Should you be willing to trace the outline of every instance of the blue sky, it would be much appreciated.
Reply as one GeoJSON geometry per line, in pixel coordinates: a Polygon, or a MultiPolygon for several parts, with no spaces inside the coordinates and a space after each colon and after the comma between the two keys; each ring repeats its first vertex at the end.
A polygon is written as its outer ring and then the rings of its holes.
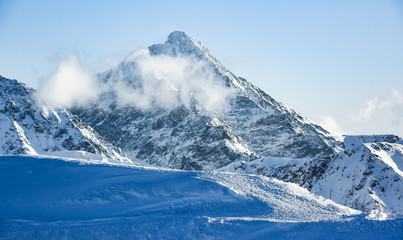
{"type": "Polygon", "coordinates": [[[261,88],[273,97],[313,120],[341,133],[365,134],[378,133],[395,133],[403,137],[403,1],[375,1],[371,0],[343,1],[76,1],[11,1],[0,0],[0,75],[17,79],[37,88],[56,71],[59,62],[71,55],[76,55],[85,70],[91,73],[101,72],[116,64],[133,50],[146,48],[151,44],[164,42],[171,31],[178,30],[186,31],[207,45],[211,53],[234,73],[247,79],[261,88]]]}

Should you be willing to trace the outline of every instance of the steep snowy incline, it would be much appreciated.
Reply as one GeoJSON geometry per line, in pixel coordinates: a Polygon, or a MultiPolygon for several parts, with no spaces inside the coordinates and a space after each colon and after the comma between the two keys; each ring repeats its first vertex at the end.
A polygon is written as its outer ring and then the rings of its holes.
{"type": "Polygon", "coordinates": [[[0,135],[3,136],[0,140],[0,155],[46,155],[79,158],[87,158],[131,164],[134,163],[119,149],[114,147],[93,130],[79,118],[68,111],[64,109],[55,109],[44,103],[38,103],[37,92],[23,83],[0,76],[0,135]]]}
{"type": "Polygon", "coordinates": [[[403,153],[403,145],[399,144],[399,137],[392,135],[376,135],[374,136],[345,136],[344,143],[346,150],[326,159],[280,159],[266,158],[260,159],[250,162],[241,162],[233,163],[221,169],[224,171],[229,171],[245,173],[253,173],[277,178],[289,182],[293,182],[305,187],[314,193],[321,195],[329,198],[332,191],[332,200],[338,203],[358,209],[367,211],[376,210],[380,211],[385,215],[403,214],[403,175],[402,171],[403,153]]]}
{"type": "MultiPolygon", "coordinates": [[[[144,51],[137,51],[127,57],[116,67],[98,76],[101,84],[111,89],[102,95],[97,103],[89,109],[77,109],[71,110],[115,145],[120,147],[132,157],[153,165],[183,169],[202,169],[209,170],[218,168],[239,160],[249,161],[264,156],[304,158],[324,157],[340,151],[341,143],[338,138],[282,104],[277,102],[261,90],[242,78],[236,76],[225,68],[217,59],[213,57],[201,42],[183,32],[172,32],[165,43],[153,45],[144,51]],[[147,92],[148,82],[144,79],[142,66],[147,59],[170,59],[169,63],[163,62],[156,66],[150,64],[149,68],[154,67],[182,65],[184,59],[205,66],[201,70],[206,78],[194,78],[194,74],[183,81],[187,84],[193,81],[209,83],[211,77],[223,91],[231,92],[226,110],[222,112],[212,110],[205,106],[205,99],[196,97],[200,89],[173,86],[169,75],[164,78],[155,73],[152,78],[157,84],[156,90],[165,89],[162,95],[178,94],[178,99],[184,96],[192,96],[189,100],[170,108],[152,107],[144,109],[135,105],[151,96],[147,95],[136,100],[133,105],[119,106],[120,95],[130,93],[130,97],[147,92]]],[[[224,93],[218,91],[215,95],[206,97],[213,99],[224,93]]],[[[151,98],[151,104],[157,102],[163,104],[160,99],[151,98]]]]}

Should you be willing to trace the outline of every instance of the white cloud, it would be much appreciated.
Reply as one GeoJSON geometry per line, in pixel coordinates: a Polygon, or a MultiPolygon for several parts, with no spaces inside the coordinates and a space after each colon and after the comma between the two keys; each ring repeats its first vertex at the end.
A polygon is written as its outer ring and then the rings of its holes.
{"type": "Polygon", "coordinates": [[[403,117],[403,94],[397,90],[392,90],[390,95],[385,98],[381,99],[376,97],[367,101],[364,106],[360,109],[358,114],[353,116],[353,119],[357,122],[363,122],[368,121],[382,123],[382,122],[389,123],[396,126],[402,125],[403,117]]]}
{"type": "Polygon", "coordinates": [[[403,94],[397,90],[392,90],[391,95],[383,99],[379,99],[377,96],[372,99],[368,100],[365,104],[359,111],[358,115],[354,116],[354,119],[358,122],[379,118],[380,116],[384,116],[399,121],[403,116],[403,94]]]}
{"type": "Polygon", "coordinates": [[[234,94],[231,88],[224,85],[224,81],[216,76],[213,70],[206,62],[189,57],[171,56],[164,55],[158,56],[150,56],[148,51],[138,51],[128,56],[125,60],[128,66],[123,67],[119,70],[117,75],[111,77],[104,88],[115,92],[118,100],[118,106],[123,107],[130,105],[145,110],[152,108],[156,108],[171,109],[182,104],[190,109],[192,102],[196,102],[205,108],[217,112],[224,112],[228,107],[229,100],[234,94]],[[136,62],[135,67],[130,66],[131,62],[136,62]],[[130,69],[128,76],[127,69],[130,69]]]}
{"type": "Polygon", "coordinates": [[[378,104],[379,104],[379,100],[378,98],[374,98],[374,99],[369,100],[364,104],[366,105],[360,108],[358,116],[355,117],[358,121],[366,119],[370,119],[373,113],[376,109],[378,104]]]}
{"type": "Polygon", "coordinates": [[[335,118],[333,116],[329,115],[327,116],[320,116],[320,119],[319,124],[326,129],[337,135],[341,135],[346,133],[335,118]]]}
{"type": "Polygon", "coordinates": [[[106,82],[97,81],[82,69],[76,57],[70,57],[65,61],[61,62],[57,71],[43,86],[41,90],[41,98],[54,105],[60,105],[64,107],[79,106],[85,106],[92,101],[97,99],[100,94],[110,91],[114,92],[117,97],[117,102],[119,107],[133,106],[144,110],[156,108],[170,109],[182,104],[190,108],[193,101],[198,103],[205,108],[217,112],[223,112],[229,107],[229,100],[234,94],[232,89],[224,85],[224,81],[218,78],[211,67],[205,62],[200,60],[189,57],[176,57],[164,55],[160,56],[150,56],[147,51],[139,51],[125,58],[126,63],[136,61],[136,67],[119,71],[113,78],[106,82]]]}
{"type": "Polygon", "coordinates": [[[332,117],[336,124],[336,126],[332,126],[333,123],[331,118],[325,119],[322,124],[326,127],[328,124],[329,129],[337,131],[337,124],[343,131],[344,134],[396,134],[403,138],[403,94],[397,90],[392,90],[388,96],[384,97],[376,96],[368,100],[354,113],[345,113],[342,115],[338,114],[338,117],[332,117]]]}
{"type": "Polygon", "coordinates": [[[43,100],[54,106],[71,107],[75,105],[85,105],[96,98],[98,96],[99,90],[93,77],[83,70],[76,56],[70,56],[59,64],[57,71],[43,84],[40,90],[40,94],[41,100],[43,100]]]}
{"type": "Polygon", "coordinates": [[[381,134],[394,134],[403,137],[403,93],[397,90],[392,90],[388,96],[384,97],[376,96],[366,101],[355,113],[334,114],[319,117],[319,124],[329,130],[336,133],[362,135],[381,134]]]}
{"type": "Polygon", "coordinates": [[[228,100],[233,94],[232,89],[225,86],[222,79],[218,79],[211,68],[206,62],[187,57],[174,57],[164,55],[160,56],[148,56],[138,61],[142,83],[145,87],[141,95],[148,100],[153,100],[154,106],[168,108],[179,103],[181,103],[190,108],[192,100],[195,100],[204,107],[210,110],[221,112],[225,110],[228,106],[228,100]]]}

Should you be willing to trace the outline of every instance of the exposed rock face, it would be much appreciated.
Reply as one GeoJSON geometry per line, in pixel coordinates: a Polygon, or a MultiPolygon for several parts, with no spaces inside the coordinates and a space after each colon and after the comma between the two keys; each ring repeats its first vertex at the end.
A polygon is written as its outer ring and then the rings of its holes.
{"type": "Polygon", "coordinates": [[[157,166],[189,170],[216,169],[240,159],[252,157],[255,153],[249,150],[244,140],[237,136],[232,128],[225,122],[217,118],[202,115],[195,109],[188,109],[183,106],[168,111],[162,110],[149,111],[145,112],[130,108],[117,109],[112,112],[100,110],[91,111],[84,114],[80,114],[89,124],[93,124],[94,128],[119,147],[123,148],[128,155],[145,163],[157,166]]]}

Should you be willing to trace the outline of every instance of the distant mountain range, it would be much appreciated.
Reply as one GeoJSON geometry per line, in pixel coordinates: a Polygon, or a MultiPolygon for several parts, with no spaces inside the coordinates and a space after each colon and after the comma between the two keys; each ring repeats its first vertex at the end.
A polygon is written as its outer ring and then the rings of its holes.
{"type": "Polygon", "coordinates": [[[0,78],[0,94],[3,108],[0,112],[2,138],[0,145],[2,155],[43,155],[84,157],[129,164],[139,164],[186,170],[216,170],[259,174],[298,184],[318,194],[350,207],[362,210],[377,209],[385,213],[403,213],[403,147],[401,138],[393,135],[365,136],[336,136],[283,104],[276,101],[256,86],[229,71],[210,53],[204,44],[184,32],[172,32],[165,43],[152,45],[146,50],[132,53],[116,67],[97,75],[98,84],[109,87],[89,106],[77,106],[68,110],[54,107],[36,100],[36,91],[14,80],[0,78]],[[193,73],[185,82],[171,82],[168,75],[144,74],[144,64],[147,59],[156,60],[165,68],[174,68],[183,63],[193,62],[184,71],[193,73]],[[121,94],[122,88],[127,93],[133,93],[145,98],[146,92],[164,89],[162,93],[153,94],[147,104],[139,102],[141,98],[132,99],[122,104],[121,94]],[[157,87],[149,89],[149,81],[157,82],[157,87]],[[215,108],[213,104],[219,104],[222,108],[215,108]],[[217,103],[215,97],[221,97],[217,103]]]}

